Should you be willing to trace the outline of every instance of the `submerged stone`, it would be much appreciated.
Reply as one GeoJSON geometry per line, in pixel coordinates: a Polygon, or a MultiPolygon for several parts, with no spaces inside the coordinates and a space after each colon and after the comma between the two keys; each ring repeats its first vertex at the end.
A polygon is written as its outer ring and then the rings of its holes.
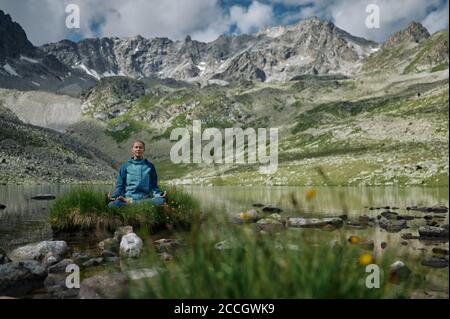
{"type": "Polygon", "coordinates": [[[36,195],[32,197],[31,198],[31,199],[38,200],[53,200],[57,197],[55,195],[51,194],[40,194],[36,195]]]}
{"type": "Polygon", "coordinates": [[[448,225],[447,225],[446,229],[444,225],[444,227],[426,226],[419,227],[419,234],[421,238],[448,238],[449,234],[448,225]]]}
{"type": "Polygon", "coordinates": [[[421,263],[422,265],[434,268],[444,268],[449,266],[449,261],[448,256],[440,257],[442,256],[435,256],[431,257],[422,261],[421,263]]]}
{"type": "Polygon", "coordinates": [[[33,260],[29,260],[25,261],[19,261],[11,262],[6,264],[0,265],[0,291],[2,295],[17,296],[21,296],[28,293],[37,288],[42,287],[43,282],[47,275],[45,268],[41,266],[40,262],[33,260]]]}
{"type": "Polygon", "coordinates": [[[287,221],[288,225],[292,227],[313,228],[321,228],[326,226],[329,225],[336,227],[342,227],[344,221],[340,218],[310,218],[294,217],[290,217],[287,221]]]}
{"type": "Polygon", "coordinates": [[[20,247],[12,251],[9,256],[12,261],[35,260],[41,260],[45,257],[50,253],[54,256],[63,256],[67,251],[67,243],[64,241],[42,241],[44,242],[35,243],[20,247]]]}

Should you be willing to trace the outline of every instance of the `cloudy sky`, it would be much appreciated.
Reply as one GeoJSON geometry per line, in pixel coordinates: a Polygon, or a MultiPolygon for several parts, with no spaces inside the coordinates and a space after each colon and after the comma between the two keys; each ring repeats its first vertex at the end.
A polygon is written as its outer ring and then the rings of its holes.
{"type": "Polygon", "coordinates": [[[140,35],[148,38],[165,36],[174,39],[182,39],[189,34],[194,39],[202,41],[211,41],[224,33],[253,33],[266,26],[286,25],[314,16],[334,22],[337,26],[355,35],[382,42],[392,33],[406,26],[413,20],[420,22],[432,33],[443,28],[448,28],[448,20],[449,0],[289,0],[109,0],[0,0],[0,9],[11,15],[25,30],[31,42],[36,45],[68,38],[76,41],[88,37],[118,36],[120,37],[140,35]],[[80,29],[68,29],[65,24],[67,16],[66,6],[70,4],[77,4],[80,9],[80,29]],[[367,28],[365,22],[368,15],[365,8],[370,4],[376,4],[380,9],[380,28],[367,28]]]}

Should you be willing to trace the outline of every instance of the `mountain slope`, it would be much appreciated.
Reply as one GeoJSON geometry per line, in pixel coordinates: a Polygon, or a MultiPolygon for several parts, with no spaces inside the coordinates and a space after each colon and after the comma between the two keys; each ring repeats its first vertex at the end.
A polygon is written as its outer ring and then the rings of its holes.
{"type": "Polygon", "coordinates": [[[85,146],[68,136],[54,131],[23,123],[8,109],[0,105],[0,180],[3,184],[40,183],[66,183],[89,182],[95,181],[100,182],[112,182],[115,172],[111,167],[112,159],[95,149],[85,146]]]}
{"type": "Polygon", "coordinates": [[[370,56],[364,61],[363,72],[367,73],[378,74],[386,72],[391,75],[406,73],[428,72],[444,70],[448,68],[448,30],[438,31],[431,36],[423,26],[415,22],[411,22],[406,29],[398,31],[388,38],[379,51],[370,56]]]}
{"type": "Polygon", "coordinates": [[[25,33],[21,26],[13,21],[10,16],[0,10],[0,87],[11,89],[28,90],[42,90],[63,93],[76,96],[81,94],[83,90],[95,84],[95,80],[82,71],[72,69],[60,61],[54,56],[46,53],[35,47],[29,42],[25,33]]]}

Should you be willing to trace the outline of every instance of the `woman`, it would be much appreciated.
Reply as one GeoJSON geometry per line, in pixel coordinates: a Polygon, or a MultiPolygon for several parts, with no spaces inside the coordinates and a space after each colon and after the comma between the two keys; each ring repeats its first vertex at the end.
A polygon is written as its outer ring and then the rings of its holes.
{"type": "Polygon", "coordinates": [[[120,207],[135,203],[143,203],[148,202],[157,205],[165,205],[167,196],[166,192],[161,192],[157,185],[157,175],[156,170],[153,164],[144,158],[145,144],[143,141],[138,140],[132,143],[132,158],[121,166],[117,179],[115,191],[109,197],[111,201],[108,206],[111,207],[120,207]]]}

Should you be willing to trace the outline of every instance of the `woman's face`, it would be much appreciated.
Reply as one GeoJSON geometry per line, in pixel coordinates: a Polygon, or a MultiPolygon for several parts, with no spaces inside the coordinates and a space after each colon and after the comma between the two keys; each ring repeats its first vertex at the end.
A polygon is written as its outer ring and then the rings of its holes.
{"type": "Polygon", "coordinates": [[[143,144],[138,142],[137,142],[133,144],[132,149],[132,156],[136,159],[142,159],[144,155],[145,149],[143,144]]]}

